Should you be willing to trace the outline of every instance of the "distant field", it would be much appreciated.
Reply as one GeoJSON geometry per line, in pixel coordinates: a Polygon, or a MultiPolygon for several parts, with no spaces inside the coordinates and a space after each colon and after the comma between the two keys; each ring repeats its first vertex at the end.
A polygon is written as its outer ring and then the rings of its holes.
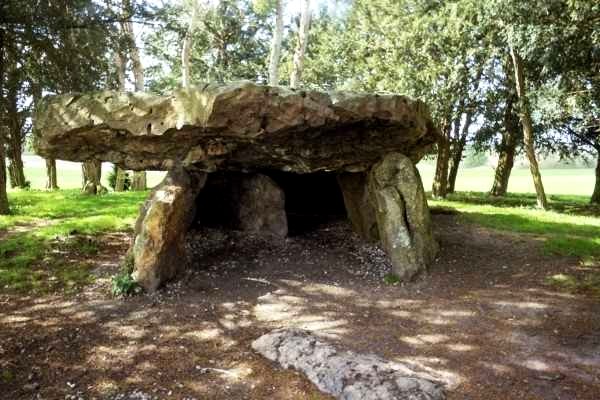
{"type": "MultiPolygon", "coordinates": [[[[594,188],[595,180],[594,169],[541,169],[542,177],[546,193],[553,194],[591,196],[594,188]]],[[[488,166],[459,170],[456,185],[456,191],[465,191],[486,192],[490,190],[494,179],[494,170],[488,166]]],[[[535,191],[529,169],[513,169],[509,182],[508,191],[512,193],[534,193],[535,191]]],[[[425,190],[431,190],[435,166],[431,164],[419,163],[418,167],[424,183],[425,190]]]]}
{"type": "MultiPolygon", "coordinates": [[[[542,174],[547,194],[566,194],[586,196],[590,196],[593,190],[595,180],[594,169],[548,169],[542,170],[542,174]]],[[[486,192],[491,188],[494,172],[491,167],[486,166],[459,170],[456,187],[456,191],[469,191],[486,192]]],[[[81,168],[79,163],[58,161],[58,178],[60,187],[66,189],[79,188],[81,184],[81,168]]],[[[24,157],[26,178],[31,181],[32,189],[43,189],[45,184],[45,167],[44,160],[36,156],[28,155],[24,157]]],[[[514,169],[509,183],[509,193],[533,193],[534,189],[530,174],[528,169],[514,169]]],[[[428,163],[419,163],[418,167],[421,173],[425,189],[430,191],[434,172],[434,165],[429,161],[428,163]]],[[[164,172],[156,171],[149,171],[148,176],[148,183],[150,187],[159,183],[164,175],[164,172]]],[[[106,178],[111,169],[111,165],[106,162],[103,166],[103,185],[108,186],[106,178]]]]}
{"type": "MultiPolygon", "coordinates": [[[[58,184],[61,189],[69,189],[80,188],[82,184],[81,163],[62,161],[57,161],[58,184]]],[[[46,181],[45,161],[40,157],[33,155],[25,155],[24,159],[26,179],[30,181],[32,189],[44,189],[46,181]]],[[[148,185],[152,187],[159,183],[164,176],[164,172],[158,171],[149,171],[147,175],[148,185]]],[[[102,184],[108,188],[107,177],[113,166],[109,163],[104,163],[102,169],[102,184]]]]}

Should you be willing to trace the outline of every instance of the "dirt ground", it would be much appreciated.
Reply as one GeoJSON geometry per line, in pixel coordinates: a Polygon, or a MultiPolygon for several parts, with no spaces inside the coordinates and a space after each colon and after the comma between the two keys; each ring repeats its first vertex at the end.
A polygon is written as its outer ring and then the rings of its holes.
{"type": "Polygon", "coordinates": [[[434,215],[435,230],[443,249],[428,274],[407,285],[388,285],[381,279],[390,269],[381,251],[356,239],[346,222],[332,222],[316,231],[276,242],[215,231],[197,231],[189,240],[194,268],[181,279],[154,295],[143,295],[123,300],[109,296],[109,274],[114,273],[128,243],[124,235],[106,236],[97,260],[97,282],[78,295],[34,297],[0,294],[0,399],[327,399],[297,372],[282,370],[252,352],[250,342],[273,328],[293,326],[311,330],[347,350],[369,352],[428,371],[446,384],[448,399],[600,399],[600,299],[560,292],[545,284],[546,276],[577,270],[577,259],[543,256],[536,238],[501,233],[458,223],[456,215],[434,215]]]}

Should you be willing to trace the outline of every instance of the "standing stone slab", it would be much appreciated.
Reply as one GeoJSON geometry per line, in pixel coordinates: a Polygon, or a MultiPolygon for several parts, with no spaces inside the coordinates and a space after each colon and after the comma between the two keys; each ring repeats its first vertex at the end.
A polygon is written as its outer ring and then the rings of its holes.
{"type": "Polygon", "coordinates": [[[278,363],[285,368],[293,368],[302,372],[322,391],[342,400],[441,400],[445,398],[442,386],[431,376],[423,372],[417,371],[404,364],[389,362],[374,355],[365,355],[339,351],[333,346],[321,341],[313,335],[305,331],[293,329],[277,330],[262,336],[252,343],[252,348],[268,359],[278,363]]]}
{"type": "Polygon", "coordinates": [[[173,278],[186,263],[184,243],[184,237],[192,221],[195,210],[195,200],[198,193],[204,185],[206,178],[206,174],[201,172],[191,172],[179,168],[169,171],[163,180],[151,193],[142,207],[136,224],[134,241],[131,251],[134,265],[133,278],[148,291],[154,291],[163,283],[173,278]]]}
{"type": "Polygon", "coordinates": [[[407,280],[424,270],[434,260],[439,248],[433,236],[430,216],[425,194],[419,173],[412,161],[407,157],[397,152],[384,156],[382,160],[373,167],[368,177],[368,186],[369,196],[374,207],[381,244],[391,260],[395,274],[402,280],[407,280]]]}
{"type": "Polygon", "coordinates": [[[367,174],[358,172],[360,173],[342,173],[338,175],[338,181],[343,195],[346,211],[349,219],[355,232],[359,234],[364,239],[373,242],[379,241],[379,234],[375,210],[370,200],[367,188],[367,174]]]}
{"type": "Polygon", "coordinates": [[[285,208],[285,196],[283,190],[268,176],[258,173],[217,172],[209,174],[206,185],[199,195],[197,202],[199,208],[198,213],[198,220],[201,225],[218,226],[236,230],[240,230],[255,234],[285,237],[288,232],[288,226],[285,208]]]}

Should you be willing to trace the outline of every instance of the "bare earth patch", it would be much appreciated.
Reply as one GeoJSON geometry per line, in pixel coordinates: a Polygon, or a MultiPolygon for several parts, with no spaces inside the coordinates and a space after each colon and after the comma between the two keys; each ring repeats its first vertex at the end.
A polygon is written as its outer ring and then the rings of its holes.
{"type": "Polygon", "coordinates": [[[546,277],[578,269],[576,259],[541,256],[540,243],[530,237],[504,234],[457,222],[454,215],[434,215],[434,223],[442,251],[429,274],[408,285],[385,285],[383,278],[390,268],[379,250],[356,239],[345,222],[330,223],[317,231],[277,242],[214,231],[196,232],[189,240],[195,267],[182,279],[156,294],[121,300],[110,297],[108,275],[115,272],[128,244],[125,235],[107,236],[94,259],[99,280],[75,296],[53,295],[34,297],[11,294],[0,294],[0,397],[8,399],[327,399],[310,382],[294,371],[282,371],[250,350],[251,341],[274,328],[295,327],[311,330],[344,349],[376,354],[389,360],[409,363],[447,382],[448,399],[599,399],[600,391],[600,299],[560,292],[544,284],[546,277]]]}

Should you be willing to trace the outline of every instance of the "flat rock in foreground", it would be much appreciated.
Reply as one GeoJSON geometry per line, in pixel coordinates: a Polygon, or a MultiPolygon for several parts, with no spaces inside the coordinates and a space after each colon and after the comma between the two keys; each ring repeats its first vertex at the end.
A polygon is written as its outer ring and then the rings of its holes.
{"type": "Polygon", "coordinates": [[[36,152],[45,157],[77,161],[94,159],[113,162],[125,168],[139,170],[150,169],[169,170],[176,166],[191,167],[208,172],[219,170],[241,171],[267,168],[302,173],[324,170],[357,172],[366,171],[385,154],[395,152],[402,153],[416,162],[429,150],[437,135],[425,103],[402,96],[340,92],[324,93],[258,85],[248,82],[237,82],[226,85],[212,84],[177,90],[169,95],[107,91],[46,97],[36,112],[34,135],[36,152]]]}
{"type": "Polygon", "coordinates": [[[423,373],[415,371],[400,363],[392,363],[373,355],[365,355],[339,351],[331,345],[321,341],[315,336],[305,331],[294,329],[277,330],[262,336],[251,344],[253,349],[270,360],[278,363],[285,368],[293,368],[302,372],[322,391],[342,400],[440,400],[445,399],[443,388],[433,378],[423,373]]]}

